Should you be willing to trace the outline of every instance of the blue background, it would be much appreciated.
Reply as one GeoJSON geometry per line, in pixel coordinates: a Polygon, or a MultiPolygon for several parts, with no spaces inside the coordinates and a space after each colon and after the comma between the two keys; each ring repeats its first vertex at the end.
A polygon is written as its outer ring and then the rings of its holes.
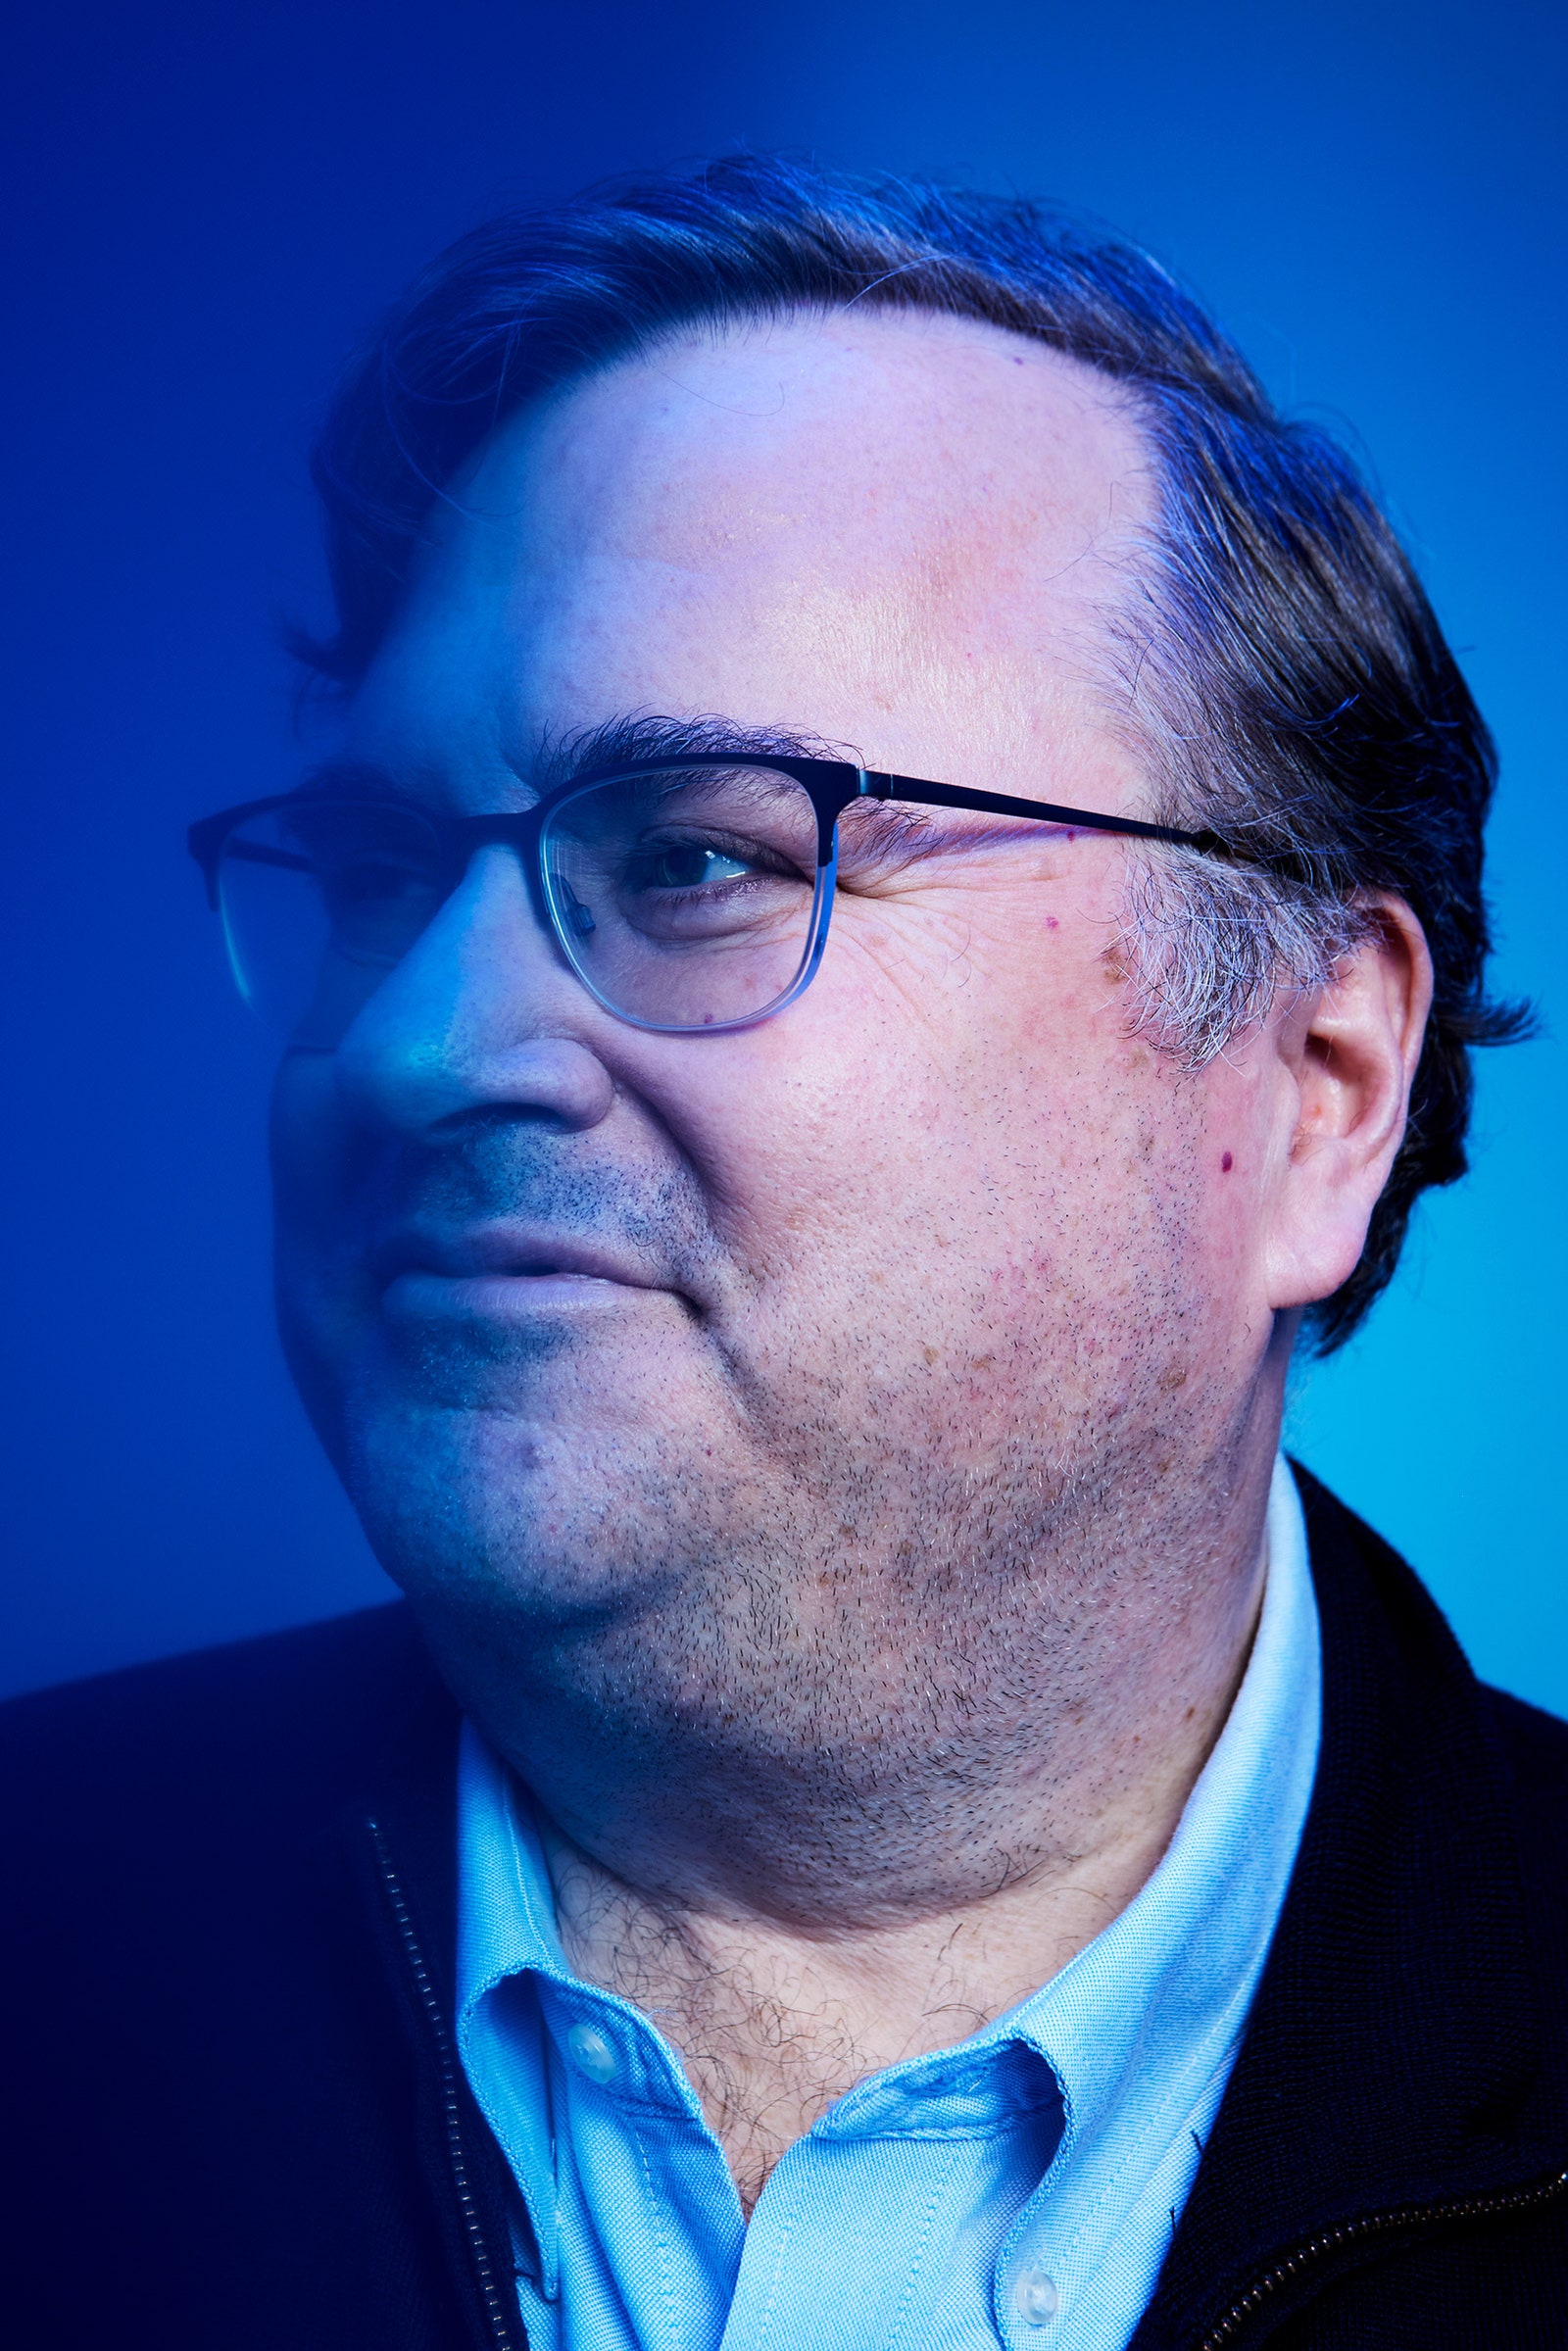
{"type": "Polygon", "coordinates": [[[13,1688],[340,1610],[387,1592],[289,1395],[270,1335],[262,1148],[266,1054],[231,996],[180,836],[187,817],[290,781],[288,679],[274,621],[321,603],[302,457],[324,389],[349,340],[435,248],[497,203],[741,143],[802,147],[850,166],[928,171],[1060,196],[1148,242],[1210,299],[1287,402],[1338,420],[1363,454],[1412,543],[1504,752],[1493,864],[1504,985],[1541,999],[1551,1034],[1483,1063],[1474,1176],[1422,1212],[1399,1285],[1348,1356],[1300,1380],[1292,1412],[1298,1448],[1420,1564],[1488,1675],[1568,1712],[1561,1344],[1564,1309],[1561,704],[1564,673],[1564,15],[1558,6],[1395,4],[1063,6],[1059,0],[757,0],[738,6],[268,0],[77,13],[60,1],[10,17],[10,355],[0,376],[7,487],[4,953],[5,1551],[0,1675],[13,1688]]]}

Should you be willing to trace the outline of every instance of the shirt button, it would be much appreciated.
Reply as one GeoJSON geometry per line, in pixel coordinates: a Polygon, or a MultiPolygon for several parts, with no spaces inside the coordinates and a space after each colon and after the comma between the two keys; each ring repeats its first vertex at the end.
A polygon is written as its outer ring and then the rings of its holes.
{"type": "Polygon", "coordinates": [[[1016,2317],[1027,2327],[1044,2327],[1058,2314],[1059,2296],[1054,2280],[1042,2266],[1032,2264],[1018,2274],[1013,2290],[1013,2306],[1016,2317]]]}
{"type": "Polygon", "coordinates": [[[579,2022],[568,2030],[566,2040],[571,2059],[580,2073],[595,2083],[606,2084],[613,2079],[618,2068],[614,2050],[606,2034],[594,2026],[579,2022]]]}

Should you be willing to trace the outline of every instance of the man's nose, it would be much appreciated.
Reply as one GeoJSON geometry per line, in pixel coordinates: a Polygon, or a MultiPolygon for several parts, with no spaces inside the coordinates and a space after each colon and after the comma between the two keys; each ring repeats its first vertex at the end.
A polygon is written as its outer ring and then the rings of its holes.
{"type": "Polygon", "coordinates": [[[614,1098],[613,1080],[586,1038],[598,1016],[589,999],[539,928],[515,854],[502,845],[488,845],[477,852],[464,880],[412,949],[368,1001],[335,1052],[335,1069],[341,1095],[358,1122],[412,1135],[474,1109],[509,1110],[579,1132],[603,1120],[614,1098]]]}

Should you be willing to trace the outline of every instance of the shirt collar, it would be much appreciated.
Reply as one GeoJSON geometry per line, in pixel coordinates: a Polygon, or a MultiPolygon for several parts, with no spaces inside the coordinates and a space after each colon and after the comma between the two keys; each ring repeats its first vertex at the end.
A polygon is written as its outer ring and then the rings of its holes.
{"type": "Polygon", "coordinates": [[[1282,1456],[1276,1461],[1267,1520],[1268,1563],[1263,1604],[1247,1670],[1218,1740],[1193,1789],[1164,1857],[1132,1902],[1044,1988],[989,2030],[1018,2033],[1052,2062],[1062,2084],[1068,2123],[1050,2180],[1054,2239],[1059,2247],[1079,2229],[1093,2235],[1102,2162],[1112,2146],[1123,2195],[1142,2160],[1154,2161],[1212,2077],[1229,2070],[1284,1900],[1311,1795],[1320,1732],[1321,1675],[1317,1614],[1301,1509],[1294,1478],[1282,1456]],[[1145,2142],[1143,2158],[1129,2144],[1133,2135],[1145,2142]]]}

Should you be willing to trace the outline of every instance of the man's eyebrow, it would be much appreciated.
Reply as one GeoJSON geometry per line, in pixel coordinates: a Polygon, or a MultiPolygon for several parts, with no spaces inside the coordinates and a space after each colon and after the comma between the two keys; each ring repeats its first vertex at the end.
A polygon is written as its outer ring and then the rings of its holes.
{"type": "MultiPolygon", "coordinates": [[[[660,714],[630,713],[544,741],[531,760],[517,765],[518,780],[540,797],[586,777],[648,761],[719,752],[745,759],[803,758],[857,760],[854,752],[803,730],[780,727],[757,728],[710,713],[684,719],[660,714]]],[[[427,807],[430,794],[412,790],[389,770],[366,759],[343,756],[317,762],[304,774],[298,790],[315,797],[389,800],[415,807],[427,807]]]]}
{"type": "Polygon", "coordinates": [[[750,759],[802,758],[856,760],[854,753],[807,731],[777,726],[757,729],[712,713],[687,718],[632,712],[543,743],[526,779],[543,794],[581,778],[651,760],[719,753],[750,759]]]}

